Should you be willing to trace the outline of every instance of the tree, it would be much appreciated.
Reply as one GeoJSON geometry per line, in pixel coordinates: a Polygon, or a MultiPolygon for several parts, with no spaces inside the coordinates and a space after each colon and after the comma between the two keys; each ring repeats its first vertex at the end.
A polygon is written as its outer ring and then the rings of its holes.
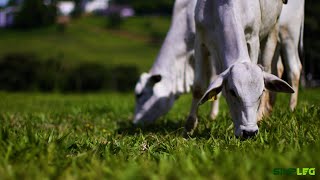
{"type": "Polygon", "coordinates": [[[26,29],[44,26],[49,25],[55,23],[56,15],[56,7],[53,3],[49,5],[45,5],[42,0],[24,0],[20,10],[16,15],[14,25],[15,27],[20,28],[26,29]]]}
{"type": "Polygon", "coordinates": [[[154,13],[167,14],[171,14],[174,3],[174,0],[160,0],[154,1],[136,0],[114,0],[111,2],[118,4],[127,4],[132,6],[138,14],[147,14],[154,13]]]}

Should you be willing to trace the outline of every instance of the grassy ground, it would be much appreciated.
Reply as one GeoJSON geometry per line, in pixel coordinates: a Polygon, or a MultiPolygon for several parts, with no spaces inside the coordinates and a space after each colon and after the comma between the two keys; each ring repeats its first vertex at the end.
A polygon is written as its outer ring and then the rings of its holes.
{"type": "MultiPolygon", "coordinates": [[[[222,110],[217,120],[212,122],[205,117],[209,108],[208,104],[201,107],[199,127],[194,137],[186,140],[181,137],[183,124],[188,112],[190,101],[190,96],[181,97],[168,115],[162,118],[154,125],[145,129],[133,128],[130,123],[133,114],[134,104],[134,97],[130,94],[105,93],[80,95],[42,94],[10,93],[0,92],[0,179],[7,179],[153,179],[265,179],[276,178],[287,179],[289,176],[275,176],[272,172],[273,168],[294,168],[313,167],[318,169],[315,178],[319,179],[320,161],[319,155],[320,145],[319,131],[320,127],[320,89],[301,91],[299,104],[297,110],[292,113],[287,110],[288,95],[281,95],[272,116],[265,119],[260,125],[260,133],[256,138],[244,141],[234,138],[231,119],[228,114],[225,101],[222,102],[222,110]]],[[[290,176],[291,179],[299,176],[290,176]]]]}
{"type": "Polygon", "coordinates": [[[155,58],[161,44],[162,38],[164,38],[169,27],[170,21],[170,17],[135,17],[124,20],[119,29],[114,30],[106,28],[107,24],[107,19],[102,17],[86,17],[74,20],[69,24],[64,33],[58,31],[56,26],[45,28],[26,31],[8,30],[0,30],[1,41],[0,46],[0,56],[10,53],[25,52],[34,53],[44,59],[53,58],[69,63],[90,62],[95,62],[104,65],[132,65],[137,66],[140,71],[145,71],[149,69],[155,58]],[[155,43],[152,41],[155,37],[161,40],[155,43]]]}

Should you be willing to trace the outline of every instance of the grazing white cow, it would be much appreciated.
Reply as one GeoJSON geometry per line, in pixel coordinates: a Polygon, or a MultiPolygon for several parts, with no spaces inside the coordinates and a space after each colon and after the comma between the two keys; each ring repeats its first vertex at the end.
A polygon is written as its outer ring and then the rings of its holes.
{"type": "Polygon", "coordinates": [[[261,97],[265,88],[271,91],[293,93],[294,91],[286,82],[273,75],[263,71],[257,64],[260,49],[262,62],[271,62],[276,48],[278,32],[277,20],[280,14],[283,2],[280,0],[252,0],[248,1],[228,0],[198,0],[195,12],[196,31],[195,46],[195,75],[193,87],[193,99],[190,113],[185,128],[188,133],[192,133],[198,122],[197,115],[198,105],[203,103],[213,98],[222,91],[227,101],[234,124],[236,136],[247,138],[256,135],[258,131],[257,120],[257,113],[261,97]],[[210,68],[216,66],[220,73],[216,79],[212,82],[207,90],[208,84],[212,76],[210,68]],[[214,61],[210,60],[209,55],[214,61]]]}
{"type": "Polygon", "coordinates": [[[177,97],[183,93],[189,92],[192,85],[194,76],[193,65],[194,42],[195,32],[194,11],[196,0],[176,0],[174,7],[173,16],[171,26],[169,31],[162,46],[158,56],[149,73],[143,73],[135,87],[136,101],[136,105],[134,121],[135,124],[140,123],[150,123],[169,111],[177,97]]]}
{"type": "Polygon", "coordinates": [[[280,26],[280,33],[281,52],[281,57],[284,64],[286,72],[288,76],[288,82],[293,88],[295,92],[291,95],[290,106],[291,110],[294,110],[297,104],[299,83],[302,69],[300,58],[303,53],[303,40],[304,18],[304,10],[305,0],[290,0],[286,6],[284,6],[280,16],[279,22],[280,26]]]}
{"type": "MultiPolygon", "coordinates": [[[[274,56],[272,63],[272,69],[266,68],[266,71],[271,72],[281,78],[283,71],[283,66],[282,61],[284,64],[288,79],[288,83],[292,86],[295,92],[291,96],[290,105],[290,109],[294,110],[297,104],[298,99],[298,95],[299,83],[302,67],[300,59],[303,53],[303,39],[304,17],[304,8],[305,0],[290,0],[287,5],[283,6],[279,20],[279,38],[278,47],[274,56]]],[[[275,93],[270,93],[270,100],[268,94],[264,97],[260,106],[260,118],[263,114],[266,115],[270,113],[275,102],[275,93]]],[[[265,67],[269,67],[271,65],[264,62],[259,62],[265,67]]]]}

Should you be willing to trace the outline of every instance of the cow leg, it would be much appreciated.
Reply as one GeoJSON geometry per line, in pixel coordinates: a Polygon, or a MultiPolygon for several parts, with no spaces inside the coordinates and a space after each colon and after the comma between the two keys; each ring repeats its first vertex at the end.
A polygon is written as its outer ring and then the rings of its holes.
{"type": "Polygon", "coordinates": [[[273,61],[272,66],[272,74],[273,74],[279,77],[280,78],[282,78],[284,71],[284,65],[283,65],[281,56],[280,55],[278,61],[274,63],[273,61]]]}
{"type": "MultiPolygon", "coordinates": [[[[209,62],[211,66],[210,73],[211,71],[211,75],[210,82],[213,82],[218,76],[218,69],[221,69],[220,64],[216,61],[217,57],[215,57],[212,55],[208,57],[210,58],[209,62]]],[[[209,116],[211,120],[215,120],[218,115],[219,111],[219,103],[221,95],[221,93],[219,93],[216,100],[212,102],[211,107],[210,115],[209,116]]]]}
{"type": "Polygon", "coordinates": [[[250,56],[251,62],[257,64],[259,56],[260,44],[258,35],[254,37],[256,37],[257,38],[253,38],[248,41],[247,44],[248,51],[250,56]]]}
{"type": "Polygon", "coordinates": [[[221,95],[221,93],[219,93],[216,100],[212,102],[212,105],[210,114],[210,118],[211,120],[215,120],[217,118],[219,111],[219,103],[221,95]]]}
{"type": "Polygon", "coordinates": [[[297,46],[294,45],[294,41],[293,40],[290,36],[287,30],[283,28],[280,32],[280,36],[282,44],[282,54],[285,67],[287,71],[288,79],[289,83],[293,88],[295,92],[291,95],[290,104],[290,108],[293,112],[297,104],[298,95],[299,83],[302,67],[299,56],[297,46]]]}
{"type": "MultiPolygon", "coordinates": [[[[260,64],[264,67],[264,71],[270,73],[271,73],[271,65],[274,60],[278,60],[278,58],[275,53],[276,51],[278,40],[278,26],[275,26],[271,32],[269,34],[261,43],[261,55],[260,64]]],[[[272,106],[270,102],[270,96],[272,96],[269,91],[265,90],[265,91],[262,96],[258,112],[258,121],[262,119],[263,116],[268,115],[270,114],[272,110],[272,106]]]]}
{"type": "Polygon", "coordinates": [[[208,85],[208,83],[210,75],[208,65],[209,64],[208,60],[208,56],[209,54],[206,48],[203,44],[201,44],[198,38],[196,38],[195,43],[195,75],[192,93],[193,96],[192,103],[189,115],[186,121],[185,127],[186,135],[192,135],[195,128],[196,128],[198,121],[197,112],[198,114],[198,104],[202,96],[205,92],[208,85]]]}
{"type": "MultiPolygon", "coordinates": [[[[282,62],[282,59],[280,55],[281,47],[280,42],[278,41],[275,52],[274,57],[272,61],[271,70],[272,74],[273,74],[279,77],[280,78],[282,77],[284,70],[284,66],[282,62]]],[[[275,104],[276,98],[277,93],[272,92],[268,92],[270,93],[270,101],[269,101],[272,108],[275,104]]]]}

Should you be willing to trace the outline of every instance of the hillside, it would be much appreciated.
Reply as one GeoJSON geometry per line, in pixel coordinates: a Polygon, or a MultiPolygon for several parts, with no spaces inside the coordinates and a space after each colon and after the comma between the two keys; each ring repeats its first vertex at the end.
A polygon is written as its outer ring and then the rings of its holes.
{"type": "Polygon", "coordinates": [[[37,29],[30,31],[0,30],[1,41],[0,42],[0,57],[6,54],[11,53],[24,52],[37,54],[43,59],[53,58],[61,61],[70,63],[87,62],[94,62],[106,65],[132,65],[137,66],[140,71],[146,71],[152,64],[160,46],[161,40],[154,43],[153,38],[164,38],[170,23],[170,18],[166,17],[158,17],[130,18],[125,20],[119,29],[115,30],[105,28],[108,20],[102,17],[97,18],[89,17],[85,17],[71,22],[64,33],[58,31],[56,26],[52,26],[48,28],[37,29]]]}

